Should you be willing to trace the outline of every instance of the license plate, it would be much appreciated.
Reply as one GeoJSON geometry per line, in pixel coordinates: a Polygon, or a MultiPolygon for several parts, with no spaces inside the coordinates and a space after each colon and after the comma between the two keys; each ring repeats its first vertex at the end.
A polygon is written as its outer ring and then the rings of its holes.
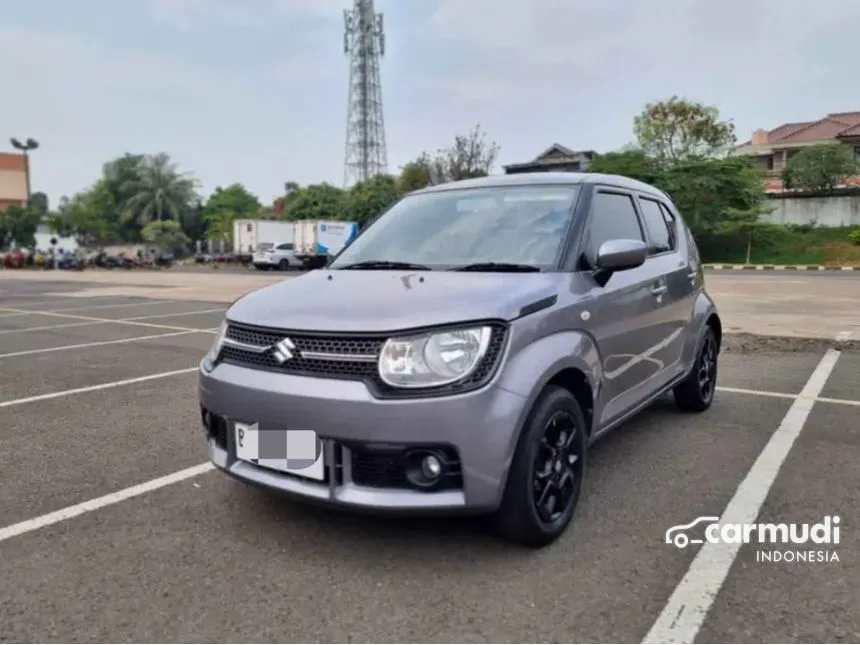
{"type": "Polygon", "coordinates": [[[320,481],[324,480],[324,458],[321,442],[313,430],[275,430],[259,429],[258,424],[246,424],[236,422],[234,426],[236,453],[238,459],[278,471],[297,475],[320,481]]]}

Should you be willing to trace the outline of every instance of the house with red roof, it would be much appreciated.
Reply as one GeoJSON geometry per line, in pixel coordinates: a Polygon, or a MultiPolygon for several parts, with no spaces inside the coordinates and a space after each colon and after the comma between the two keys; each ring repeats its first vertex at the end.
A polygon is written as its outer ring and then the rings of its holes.
{"type": "MultiPolygon", "coordinates": [[[[860,163],[860,112],[842,112],[829,114],[819,120],[783,124],[771,130],[758,129],[753,132],[751,139],[735,147],[733,154],[751,157],[766,174],[765,189],[769,192],[783,192],[784,188],[781,175],[788,161],[795,154],[804,148],[814,145],[839,141],[852,146],[856,158],[860,163]]],[[[845,182],[849,186],[860,186],[860,177],[852,177],[845,182]]]]}

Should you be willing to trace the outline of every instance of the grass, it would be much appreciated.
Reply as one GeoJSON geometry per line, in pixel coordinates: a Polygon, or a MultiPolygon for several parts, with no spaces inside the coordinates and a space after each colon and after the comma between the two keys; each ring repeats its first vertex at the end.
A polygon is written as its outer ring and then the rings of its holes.
{"type": "MultiPolygon", "coordinates": [[[[849,234],[860,227],[821,228],[799,227],[781,227],[776,231],[766,233],[753,240],[751,259],[751,264],[769,264],[790,265],[795,264],[860,265],[860,245],[849,242],[849,234]]],[[[746,258],[746,239],[728,236],[719,236],[698,241],[703,262],[742,264],[746,258]]]]}

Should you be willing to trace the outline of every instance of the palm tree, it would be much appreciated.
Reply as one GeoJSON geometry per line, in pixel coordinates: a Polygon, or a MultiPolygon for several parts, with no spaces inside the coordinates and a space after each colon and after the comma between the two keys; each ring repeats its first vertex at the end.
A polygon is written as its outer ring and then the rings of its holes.
{"type": "Polygon", "coordinates": [[[136,177],[123,186],[123,192],[130,195],[125,205],[124,220],[142,227],[154,220],[180,220],[181,215],[199,198],[196,193],[197,181],[186,174],[179,172],[177,164],[173,163],[165,152],[145,157],[140,166],[136,177]]]}

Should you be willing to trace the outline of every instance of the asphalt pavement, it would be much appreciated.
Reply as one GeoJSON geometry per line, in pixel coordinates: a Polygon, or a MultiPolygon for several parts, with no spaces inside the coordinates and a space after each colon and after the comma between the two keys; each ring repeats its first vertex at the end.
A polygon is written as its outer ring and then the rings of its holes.
{"type": "Polygon", "coordinates": [[[486,520],[378,519],[306,507],[233,481],[207,468],[196,398],[196,366],[221,319],[225,303],[106,296],[74,297],[92,287],[85,283],[16,282],[0,281],[0,582],[0,642],[526,642],[856,642],[860,637],[858,538],[860,462],[860,352],[826,350],[779,352],[753,342],[721,356],[718,394],[711,410],[701,415],[681,414],[669,400],[660,402],[594,446],[582,502],[569,532],[553,546],[533,552],[505,544],[485,529],[486,520]],[[682,550],[665,542],[666,530],[702,516],[763,522],[816,523],[826,515],[840,516],[841,543],[826,546],[838,562],[759,561],[762,552],[793,553],[823,546],[693,544],[682,550]]]}

